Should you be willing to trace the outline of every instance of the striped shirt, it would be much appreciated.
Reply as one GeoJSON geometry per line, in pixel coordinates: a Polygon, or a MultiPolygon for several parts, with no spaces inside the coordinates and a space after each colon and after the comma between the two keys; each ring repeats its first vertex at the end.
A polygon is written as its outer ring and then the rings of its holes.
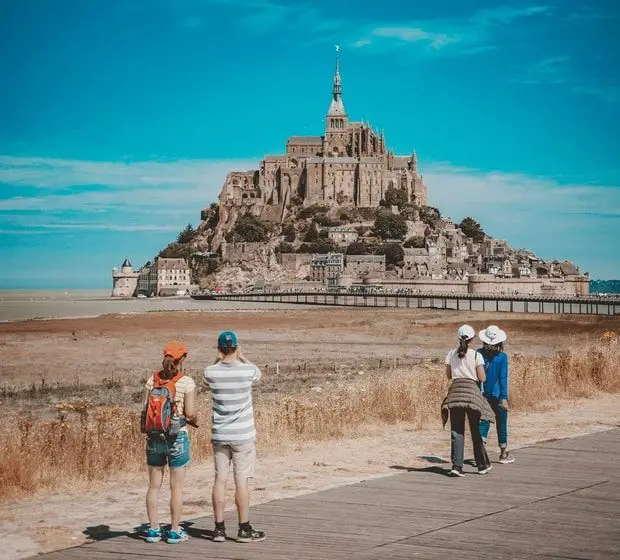
{"type": "Polygon", "coordinates": [[[252,399],[252,386],[260,380],[261,374],[259,369],[253,364],[237,361],[229,363],[222,362],[206,367],[204,374],[204,381],[210,388],[212,392],[212,444],[241,444],[255,439],[256,435],[253,412],[252,399]]]}

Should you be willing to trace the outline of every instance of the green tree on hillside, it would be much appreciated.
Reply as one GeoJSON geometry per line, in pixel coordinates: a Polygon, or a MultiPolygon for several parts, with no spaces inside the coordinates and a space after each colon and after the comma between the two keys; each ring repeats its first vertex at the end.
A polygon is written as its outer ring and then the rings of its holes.
{"type": "Polygon", "coordinates": [[[246,214],[237,219],[233,231],[233,239],[237,238],[241,241],[252,242],[262,242],[267,240],[268,227],[260,220],[251,214],[246,214]]]}
{"type": "Polygon", "coordinates": [[[190,243],[193,239],[196,233],[191,223],[188,223],[186,227],[178,234],[177,239],[177,243],[182,244],[190,243]]]}
{"type": "Polygon", "coordinates": [[[383,239],[404,239],[407,232],[407,226],[405,218],[403,216],[394,214],[387,212],[379,212],[375,221],[374,233],[383,239]]]}
{"type": "Polygon", "coordinates": [[[363,241],[354,241],[348,245],[346,252],[347,255],[365,255],[370,253],[369,249],[363,241]]]}
{"type": "Polygon", "coordinates": [[[459,225],[459,227],[466,236],[472,239],[476,242],[482,242],[485,237],[485,233],[480,225],[477,221],[470,217],[465,217],[459,225]]]}
{"type": "Polygon", "coordinates": [[[441,217],[441,213],[437,208],[428,206],[424,206],[419,209],[420,220],[426,224],[430,227],[434,229],[436,227],[437,223],[441,217]]]}
{"type": "Polygon", "coordinates": [[[402,246],[398,243],[384,243],[383,245],[379,246],[375,252],[375,254],[380,255],[386,255],[386,265],[398,266],[396,265],[402,266],[404,259],[404,251],[402,246]]]}
{"type": "Polygon", "coordinates": [[[408,195],[406,189],[398,189],[394,187],[389,187],[385,192],[384,200],[388,206],[396,205],[399,209],[408,203],[408,195]]]}

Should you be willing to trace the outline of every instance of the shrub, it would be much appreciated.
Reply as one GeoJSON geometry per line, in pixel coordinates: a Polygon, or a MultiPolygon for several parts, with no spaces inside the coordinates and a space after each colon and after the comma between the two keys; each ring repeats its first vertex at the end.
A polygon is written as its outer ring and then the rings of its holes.
{"type": "Polygon", "coordinates": [[[404,239],[407,232],[407,226],[405,218],[403,216],[394,214],[387,212],[380,212],[375,220],[374,233],[383,239],[404,239]]]}
{"type": "Polygon", "coordinates": [[[158,257],[161,258],[183,258],[189,260],[193,251],[193,250],[189,245],[173,242],[159,252],[158,257]]]}
{"type": "Polygon", "coordinates": [[[441,213],[437,208],[428,206],[424,206],[419,209],[420,220],[433,229],[436,227],[437,223],[441,217],[441,213]]]}
{"type": "Polygon", "coordinates": [[[326,214],[329,208],[325,206],[317,204],[316,204],[303,208],[299,211],[298,216],[299,219],[304,219],[311,218],[317,215],[322,214],[326,214]]]}
{"type": "Polygon", "coordinates": [[[408,192],[404,189],[398,189],[393,187],[389,187],[385,192],[385,201],[388,206],[396,205],[399,209],[408,203],[408,192]]]}
{"type": "Polygon", "coordinates": [[[403,247],[408,248],[424,248],[425,246],[425,237],[421,236],[414,236],[409,238],[404,242],[403,247]]]}
{"type": "Polygon", "coordinates": [[[302,243],[302,244],[297,251],[299,253],[314,253],[325,254],[330,252],[334,252],[338,251],[338,247],[330,241],[322,240],[317,240],[319,241],[308,243],[302,243]]]}
{"type": "Polygon", "coordinates": [[[464,234],[468,237],[472,239],[476,242],[482,242],[485,237],[485,233],[480,225],[477,221],[470,217],[465,217],[459,225],[459,227],[464,234]]]}
{"type": "Polygon", "coordinates": [[[401,265],[404,259],[404,251],[402,246],[398,243],[386,243],[376,248],[375,254],[380,255],[386,255],[386,265],[390,265],[394,266],[401,265]]]}
{"type": "Polygon", "coordinates": [[[232,231],[234,240],[236,235],[240,241],[253,242],[262,242],[267,240],[268,227],[264,223],[254,216],[250,214],[246,214],[238,218],[232,231]]]}
{"type": "Polygon", "coordinates": [[[282,228],[281,234],[285,237],[285,241],[292,242],[294,241],[296,236],[296,232],[294,224],[290,223],[286,223],[282,228]]]}
{"type": "Polygon", "coordinates": [[[370,253],[370,252],[366,244],[362,241],[356,241],[349,244],[346,251],[346,255],[365,255],[370,253]]]}
{"type": "Polygon", "coordinates": [[[278,253],[293,253],[295,252],[294,248],[292,244],[284,241],[285,242],[282,242],[276,247],[275,252],[278,253]]]}

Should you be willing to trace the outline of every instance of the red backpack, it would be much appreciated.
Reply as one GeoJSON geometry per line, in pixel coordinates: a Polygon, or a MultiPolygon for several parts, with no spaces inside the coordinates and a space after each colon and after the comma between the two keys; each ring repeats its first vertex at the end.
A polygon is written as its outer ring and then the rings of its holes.
{"type": "Polygon", "coordinates": [[[141,431],[153,439],[157,437],[164,439],[170,436],[176,436],[179,432],[181,426],[181,422],[177,415],[175,399],[176,393],[176,382],[185,374],[180,371],[176,376],[170,379],[162,379],[159,371],[153,375],[153,387],[149,392],[145,407],[142,413],[141,431]]]}

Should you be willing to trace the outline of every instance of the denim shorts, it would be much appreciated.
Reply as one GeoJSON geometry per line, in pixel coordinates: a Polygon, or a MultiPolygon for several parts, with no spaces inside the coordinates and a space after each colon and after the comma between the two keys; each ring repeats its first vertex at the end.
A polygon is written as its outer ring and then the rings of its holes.
{"type": "Polygon", "coordinates": [[[190,444],[187,432],[181,431],[176,438],[166,440],[154,439],[147,439],[146,449],[147,466],[160,467],[167,465],[171,468],[180,468],[186,466],[190,461],[190,444]]]}

